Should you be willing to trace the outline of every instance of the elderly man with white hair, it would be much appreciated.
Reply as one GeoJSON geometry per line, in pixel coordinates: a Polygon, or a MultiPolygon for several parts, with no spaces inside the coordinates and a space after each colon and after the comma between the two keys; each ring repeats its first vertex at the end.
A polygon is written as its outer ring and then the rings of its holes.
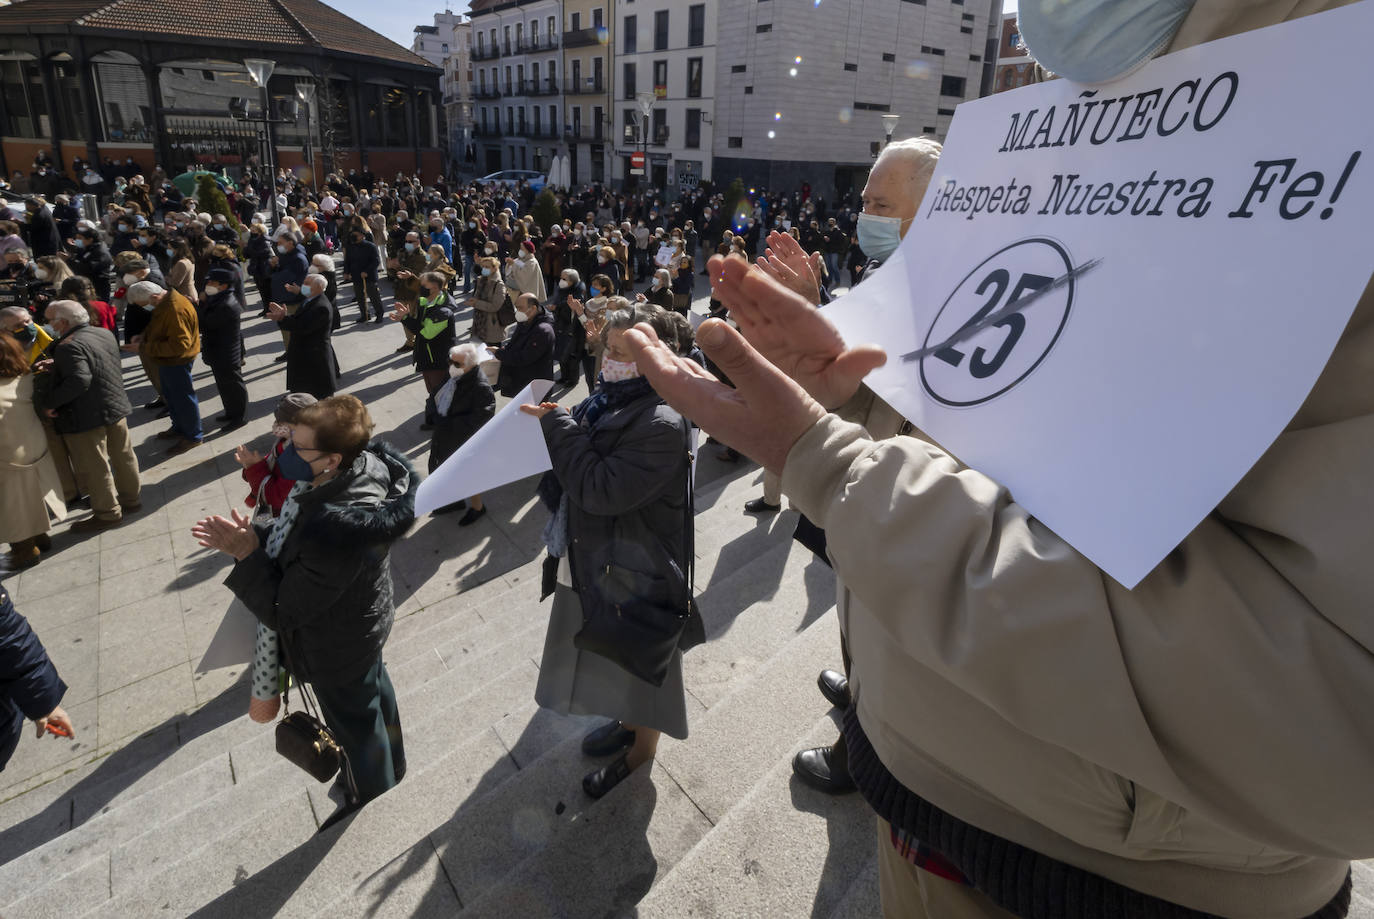
{"type": "Polygon", "coordinates": [[[52,421],[68,452],[78,483],[89,495],[93,516],[72,526],[73,532],[94,532],[120,524],[124,514],[141,508],[139,465],[132,449],[126,418],[132,410],[124,388],[119,345],[112,332],[89,324],[89,313],[79,302],[61,299],[48,304],[44,316],[58,335],[51,360],[41,365],[46,372],[38,374],[35,404],[52,421]]]}
{"type": "Polygon", "coordinates": [[[199,445],[203,437],[199,405],[192,377],[192,365],[200,350],[199,318],[194,306],[181,294],[148,281],[139,281],[128,289],[126,296],[131,308],[140,308],[152,314],[142,334],[134,337],[124,350],[136,352],[157,370],[161,391],[170,415],[171,428],[156,435],[159,439],[175,441],[166,454],[174,457],[199,445]]]}
{"type": "Polygon", "coordinates": [[[326,296],[327,280],[319,274],[307,274],[301,286],[301,292],[305,299],[293,313],[288,313],[287,307],[277,302],[270,302],[267,317],[277,322],[282,331],[289,332],[286,350],[286,389],[290,392],[308,392],[319,400],[333,395],[337,389],[339,372],[337,359],[332,346],[333,309],[326,296]]]}

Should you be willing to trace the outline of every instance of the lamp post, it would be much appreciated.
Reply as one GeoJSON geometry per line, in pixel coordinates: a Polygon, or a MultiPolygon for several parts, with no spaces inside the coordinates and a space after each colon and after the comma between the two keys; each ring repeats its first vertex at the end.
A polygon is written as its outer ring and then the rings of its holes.
{"type": "Polygon", "coordinates": [[[270,98],[268,90],[268,82],[275,68],[275,62],[267,59],[244,59],[244,65],[253,81],[261,90],[261,104],[267,157],[269,209],[270,225],[275,229],[279,221],[277,209],[276,168],[270,114],[270,98]]]}
{"type": "Polygon", "coordinates": [[[306,126],[305,159],[310,172],[312,189],[318,197],[318,185],[314,161],[314,138],[311,123],[311,107],[316,95],[316,87],[314,83],[308,82],[300,82],[295,84],[295,93],[305,108],[306,126]]]}
{"type": "Polygon", "coordinates": [[[900,115],[890,113],[881,115],[885,137],[884,148],[891,143],[892,136],[900,119],[900,115]]]}
{"type": "Polygon", "coordinates": [[[656,92],[644,91],[636,94],[637,103],[641,113],[641,123],[640,128],[642,149],[644,157],[644,173],[643,180],[644,186],[648,188],[648,169],[647,146],[650,118],[656,98],[656,92]]]}

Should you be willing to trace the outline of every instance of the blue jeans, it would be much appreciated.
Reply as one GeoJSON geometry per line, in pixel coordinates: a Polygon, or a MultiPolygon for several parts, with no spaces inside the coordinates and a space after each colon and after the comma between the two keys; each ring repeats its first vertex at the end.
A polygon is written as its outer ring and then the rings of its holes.
{"type": "Polygon", "coordinates": [[[475,265],[472,253],[463,253],[463,264],[464,286],[465,291],[471,289],[471,281],[475,265]]]}
{"type": "Polygon", "coordinates": [[[203,436],[199,408],[192,377],[192,362],[183,364],[159,367],[159,376],[163,397],[169,411],[173,429],[184,438],[199,442],[203,436]]]}

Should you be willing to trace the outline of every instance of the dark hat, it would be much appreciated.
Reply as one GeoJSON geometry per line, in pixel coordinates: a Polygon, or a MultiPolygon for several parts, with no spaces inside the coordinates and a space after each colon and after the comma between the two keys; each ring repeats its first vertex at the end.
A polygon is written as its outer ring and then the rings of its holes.
{"type": "Polygon", "coordinates": [[[234,271],[226,267],[218,267],[210,269],[207,273],[206,278],[206,282],[213,282],[228,286],[232,286],[236,280],[234,271]]]}
{"type": "Polygon", "coordinates": [[[276,422],[288,424],[294,423],[303,409],[316,403],[317,399],[308,393],[293,392],[285,395],[279,402],[274,413],[274,418],[276,422]]]}

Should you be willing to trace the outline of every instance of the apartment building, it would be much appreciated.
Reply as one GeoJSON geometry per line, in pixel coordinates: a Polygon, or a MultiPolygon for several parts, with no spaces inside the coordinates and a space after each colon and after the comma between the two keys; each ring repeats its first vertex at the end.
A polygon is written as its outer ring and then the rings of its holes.
{"type": "Polygon", "coordinates": [[[618,34],[615,41],[615,153],[612,181],[631,188],[644,181],[673,195],[712,178],[713,113],[717,82],[716,49],[718,1],[686,2],[682,0],[617,0],[615,7],[618,34]],[[645,176],[632,175],[631,153],[645,153],[645,176]]]}
{"type": "Polygon", "coordinates": [[[561,20],[563,4],[557,0],[474,0],[470,8],[476,169],[479,175],[506,169],[548,170],[563,140],[561,20]]]}
{"type": "Polygon", "coordinates": [[[611,0],[563,0],[564,37],[563,50],[565,120],[563,127],[572,185],[609,184],[611,177],[609,151],[615,139],[612,133],[612,69],[616,28],[612,17],[611,0]]]}

